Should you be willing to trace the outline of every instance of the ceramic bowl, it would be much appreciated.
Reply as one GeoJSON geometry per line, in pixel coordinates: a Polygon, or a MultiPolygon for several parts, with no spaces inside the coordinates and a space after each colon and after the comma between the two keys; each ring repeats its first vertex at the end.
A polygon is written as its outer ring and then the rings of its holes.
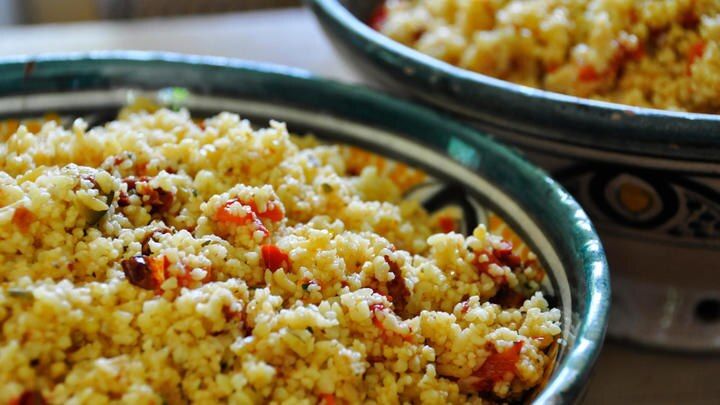
{"type": "Polygon", "coordinates": [[[720,206],[720,115],[671,112],[589,100],[521,86],[458,68],[415,51],[380,34],[363,23],[380,2],[363,0],[307,0],[308,4],[337,48],[367,80],[397,94],[415,97],[468,121],[492,136],[519,148],[534,162],[548,171],[578,199],[597,227],[606,247],[612,273],[614,290],[609,331],[611,335],[662,347],[692,350],[720,350],[720,206]]]}
{"type": "Polygon", "coordinates": [[[562,312],[563,333],[556,364],[543,389],[535,394],[536,403],[567,403],[579,398],[601,346],[606,325],[610,289],[606,263],[602,247],[590,221],[575,201],[542,171],[491,139],[438,113],[392,98],[369,89],[322,80],[296,69],[216,58],[126,52],[122,53],[99,53],[0,60],[0,119],[38,116],[51,111],[66,117],[84,116],[94,124],[111,118],[129,98],[139,96],[164,99],[170,89],[182,88],[183,99],[174,101],[198,114],[232,111],[263,125],[270,118],[286,121],[290,130],[300,134],[309,131],[327,141],[356,145],[380,155],[424,169],[433,179],[434,205],[443,194],[473,207],[465,216],[469,228],[493,215],[499,216],[537,253],[548,274],[545,290],[562,312]]]}

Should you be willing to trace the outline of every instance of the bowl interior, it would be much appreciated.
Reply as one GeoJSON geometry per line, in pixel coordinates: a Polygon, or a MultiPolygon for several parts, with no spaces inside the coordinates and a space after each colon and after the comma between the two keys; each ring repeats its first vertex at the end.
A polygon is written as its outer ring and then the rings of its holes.
{"type": "Polygon", "coordinates": [[[563,334],[555,369],[537,400],[541,402],[551,399],[566,402],[578,396],[602,344],[609,301],[609,281],[603,249],[588,218],[572,198],[541,171],[490,139],[441,115],[364,88],[348,86],[311,77],[308,73],[294,69],[221,59],[147,53],[97,53],[85,55],[72,55],[0,61],[0,118],[41,115],[49,111],[71,116],[86,116],[91,124],[106,121],[132,97],[142,96],[154,98],[167,93],[167,88],[182,88],[183,97],[169,100],[200,114],[231,110],[264,125],[270,118],[287,122],[291,131],[301,133],[309,131],[330,141],[353,144],[422,169],[443,183],[450,184],[469,198],[503,218],[537,254],[548,272],[549,282],[545,287],[563,313],[563,334]]]}

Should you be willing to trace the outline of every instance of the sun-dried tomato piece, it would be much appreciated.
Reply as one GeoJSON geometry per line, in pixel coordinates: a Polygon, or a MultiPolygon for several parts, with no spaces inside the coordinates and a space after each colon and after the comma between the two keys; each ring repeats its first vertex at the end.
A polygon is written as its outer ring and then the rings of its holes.
{"type": "MultiPolygon", "coordinates": [[[[147,176],[129,177],[122,180],[126,183],[128,192],[148,197],[144,204],[149,205],[151,214],[168,212],[171,208],[175,198],[174,194],[159,187],[151,187],[149,184],[151,178],[147,176]]],[[[128,195],[125,192],[121,193],[117,204],[121,207],[129,205],[128,195]]]]}
{"type": "Polygon", "coordinates": [[[499,247],[492,249],[486,249],[478,253],[476,252],[476,258],[474,264],[477,269],[482,273],[487,273],[491,264],[495,264],[499,266],[506,266],[513,269],[524,265],[521,257],[513,253],[513,246],[511,242],[507,241],[502,241],[499,247]],[[478,259],[483,254],[489,259],[484,262],[479,262],[478,259]]]}
{"type": "Polygon", "coordinates": [[[42,395],[42,393],[38,390],[25,390],[20,396],[10,401],[8,405],[45,405],[48,403],[42,395]]]}
{"type": "Polygon", "coordinates": [[[158,213],[163,213],[169,211],[174,201],[174,196],[172,192],[166,191],[159,187],[153,188],[148,186],[143,190],[139,191],[139,193],[148,196],[147,204],[151,206],[150,212],[151,214],[158,213]]]}
{"type": "Polygon", "coordinates": [[[686,74],[691,76],[692,72],[692,65],[699,59],[703,56],[705,51],[706,45],[705,41],[699,40],[690,45],[687,56],[686,74]]]}
{"type": "Polygon", "coordinates": [[[18,206],[15,210],[12,217],[12,221],[23,233],[27,233],[31,225],[35,219],[35,215],[30,210],[22,206],[18,206]]]}
{"type": "Polygon", "coordinates": [[[477,379],[473,381],[473,388],[479,392],[492,392],[494,385],[498,382],[503,380],[508,373],[516,374],[517,370],[517,364],[519,359],[519,355],[525,341],[514,342],[512,347],[502,352],[495,352],[489,355],[481,367],[471,375],[477,379]]]}
{"type": "Polygon", "coordinates": [[[394,275],[394,279],[387,283],[388,293],[392,299],[395,311],[402,314],[405,310],[406,306],[411,294],[407,286],[403,277],[402,272],[398,265],[387,256],[384,256],[385,260],[388,264],[390,268],[390,272],[394,275]]]}
{"type": "Polygon", "coordinates": [[[166,227],[162,227],[154,230],[146,234],[146,235],[141,242],[141,250],[142,254],[148,256],[152,254],[149,244],[150,240],[156,241],[156,238],[158,235],[172,233],[170,229],[166,227]]]}
{"type": "Polygon", "coordinates": [[[121,265],[128,281],[134,285],[149,290],[154,290],[158,289],[165,279],[165,270],[168,264],[166,256],[152,257],[154,256],[138,255],[122,260],[121,265]]]}

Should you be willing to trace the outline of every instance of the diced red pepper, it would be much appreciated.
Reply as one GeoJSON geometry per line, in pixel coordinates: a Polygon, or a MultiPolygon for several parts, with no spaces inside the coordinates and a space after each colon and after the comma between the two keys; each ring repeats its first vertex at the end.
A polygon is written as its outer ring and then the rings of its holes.
{"type": "Polygon", "coordinates": [[[275,222],[281,221],[284,217],[284,213],[279,203],[272,201],[268,201],[266,206],[266,210],[260,213],[254,201],[251,201],[247,203],[243,202],[243,204],[249,206],[251,209],[259,218],[268,219],[275,222]]]}
{"type": "Polygon", "coordinates": [[[503,265],[513,268],[520,266],[522,263],[522,259],[517,255],[513,254],[513,246],[511,242],[507,241],[502,241],[501,246],[493,250],[493,254],[498,261],[503,265]]]}
{"type": "Polygon", "coordinates": [[[151,271],[152,277],[155,285],[159,288],[164,282],[167,277],[167,269],[169,265],[169,259],[164,254],[159,256],[149,256],[146,260],[151,271]]]}
{"type": "Polygon", "coordinates": [[[494,248],[493,252],[495,256],[505,256],[512,253],[513,246],[512,242],[505,240],[501,240],[498,247],[494,248]]]}
{"type": "Polygon", "coordinates": [[[388,10],[386,6],[383,2],[375,8],[368,19],[368,25],[375,30],[379,31],[383,24],[387,18],[388,14],[388,10]]]}
{"type": "Polygon", "coordinates": [[[546,65],[546,72],[548,73],[552,73],[556,71],[560,68],[561,64],[555,62],[551,62],[546,65]]]}
{"type": "Polygon", "coordinates": [[[384,310],[386,308],[384,304],[380,303],[374,303],[369,305],[369,309],[373,312],[373,324],[377,327],[382,330],[384,330],[384,326],[382,322],[377,316],[377,312],[384,310]]]}
{"type": "Polygon", "coordinates": [[[194,118],[193,121],[198,128],[205,131],[206,127],[204,119],[198,118],[194,118]]]}
{"type": "Polygon", "coordinates": [[[245,225],[250,223],[254,223],[257,229],[269,237],[269,232],[260,219],[266,219],[276,222],[281,221],[284,217],[284,213],[280,204],[275,201],[267,201],[266,210],[260,213],[254,201],[246,202],[235,198],[228,201],[218,209],[217,218],[218,222],[227,222],[239,225],[245,225]],[[247,208],[246,212],[235,213],[229,208],[236,203],[241,204],[247,208]]]}
{"type": "Polygon", "coordinates": [[[22,232],[27,233],[29,230],[30,226],[35,219],[35,215],[31,211],[25,207],[20,206],[15,209],[13,214],[12,221],[22,232]]]}
{"type": "Polygon", "coordinates": [[[690,76],[692,72],[691,67],[696,61],[702,57],[705,51],[706,45],[705,41],[701,40],[698,40],[690,46],[687,57],[686,74],[690,76]]]}
{"type": "Polygon", "coordinates": [[[448,233],[456,231],[456,224],[455,220],[451,217],[447,216],[440,216],[438,219],[438,224],[440,228],[444,233],[448,233]]]}
{"type": "Polygon", "coordinates": [[[601,77],[600,75],[592,65],[588,64],[582,64],[579,69],[578,74],[578,79],[581,81],[594,81],[600,79],[601,77]]]}
{"type": "Polygon", "coordinates": [[[275,245],[271,244],[266,245],[262,245],[261,249],[263,260],[265,264],[265,267],[269,269],[273,272],[281,268],[287,271],[290,269],[291,265],[288,255],[275,245]]]}
{"type": "Polygon", "coordinates": [[[481,272],[486,273],[491,264],[496,264],[500,266],[509,266],[511,269],[523,265],[522,258],[512,252],[513,246],[511,242],[507,241],[502,241],[499,247],[492,250],[487,249],[475,255],[477,256],[475,263],[476,268],[481,272]],[[485,254],[488,258],[488,260],[484,262],[479,262],[479,255],[485,254]]]}
{"type": "Polygon", "coordinates": [[[217,220],[220,222],[224,222],[239,225],[245,225],[253,223],[258,231],[259,229],[266,237],[269,236],[269,232],[257,215],[252,206],[243,203],[237,199],[231,199],[219,208],[217,212],[217,220]],[[232,211],[230,207],[237,203],[249,208],[249,211],[245,210],[242,210],[238,213],[232,211]]]}
{"type": "Polygon", "coordinates": [[[332,394],[327,393],[325,394],[321,394],[320,397],[320,402],[325,404],[326,405],[335,405],[335,396],[332,394]]]}
{"type": "Polygon", "coordinates": [[[519,341],[514,343],[512,347],[502,352],[495,352],[490,355],[479,369],[472,374],[479,379],[473,383],[473,388],[480,392],[492,392],[493,386],[498,382],[503,380],[508,373],[517,373],[517,364],[524,341],[519,341]]]}
{"type": "Polygon", "coordinates": [[[634,8],[632,10],[631,8],[629,15],[631,24],[636,24],[639,19],[638,11],[634,8]]]}
{"type": "Polygon", "coordinates": [[[227,222],[239,225],[244,225],[249,222],[253,220],[253,212],[242,211],[238,212],[233,212],[230,207],[237,203],[242,204],[239,200],[233,199],[228,201],[218,209],[217,214],[217,220],[221,222],[227,222]]]}
{"type": "Polygon", "coordinates": [[[137,165],[137,171],[140,175],[144,176],[147,172],[149,170],[147,170],[149,163],[148,161],[147,161],[137,165]]]}
{"type": "Polygon", "coordinates": [[[244,323],[246,319],[246,312],[243,307],[241,310],[233,310],[230,305],[223,305],[222,310],[226,322],[230,322],[234,319],[244,323]]]}

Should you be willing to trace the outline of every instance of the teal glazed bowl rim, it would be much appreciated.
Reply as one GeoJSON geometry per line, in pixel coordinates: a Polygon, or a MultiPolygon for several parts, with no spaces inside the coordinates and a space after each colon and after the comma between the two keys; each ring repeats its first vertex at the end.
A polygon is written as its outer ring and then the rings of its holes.
{"type": "MultiPolygon", "coordinates": [[[[446,159],[465,168],[512,199],[540,230],[567,270],[568,287],[572,292],[572,340],[559,360],[545,387],[534,400],[538,403],[567,403],[577,400],[583,392],[592,367],[601,349],[606,327],[610,298],[609,274],[603,248],[592,224],[575,200],[560,186],[543,172],[507,148],[484,135],[441,114],[368,88],[325,80],[300,69],[224,58],[128,51],[117,51],[7,58],[0,58],[0,119],[21,111],[36,97],[49,94],[56,96],[52,104],[42,101],[33,105],[64,105],[57,99],[94,91],[101,96],[94,99],[103,102],[102,97],[120,89],[160,90],[172,86],[182,86],[192,94],[261,101],[278,105],[287,110],[298,107],[305,113],[330,118],[342,118],[349,125],[380,128],[407,137],[413,142],[446,154],[446,159]],[[459,153],[448,153],[458,142],[467,149],[459,153]],[[474,159],[467,160],[467,150],[475,151],[474,159]]],[[[502,213],[505,208],[493,205],[494,212],[502,213]]],[[[518,224],[509,223],[518,230],[518,224]]]]}
{"type": "Polygon", "coordinates": [[[474,121],[487,130],[512,133],[523,136],[624,154],[712,162],[720,161],[717,151],[720,146],[720,115],[669,111],[631,106],[580,98],[528,87],[501,80],[460,68],[421,53],[380,34],[360,20],[344,4],[353,5],[354,1],[328,0],[306,0],[321,24],[336,44],[356,58],[359,65],[368,65],[407,92],[438,107],[474,121]]]}

